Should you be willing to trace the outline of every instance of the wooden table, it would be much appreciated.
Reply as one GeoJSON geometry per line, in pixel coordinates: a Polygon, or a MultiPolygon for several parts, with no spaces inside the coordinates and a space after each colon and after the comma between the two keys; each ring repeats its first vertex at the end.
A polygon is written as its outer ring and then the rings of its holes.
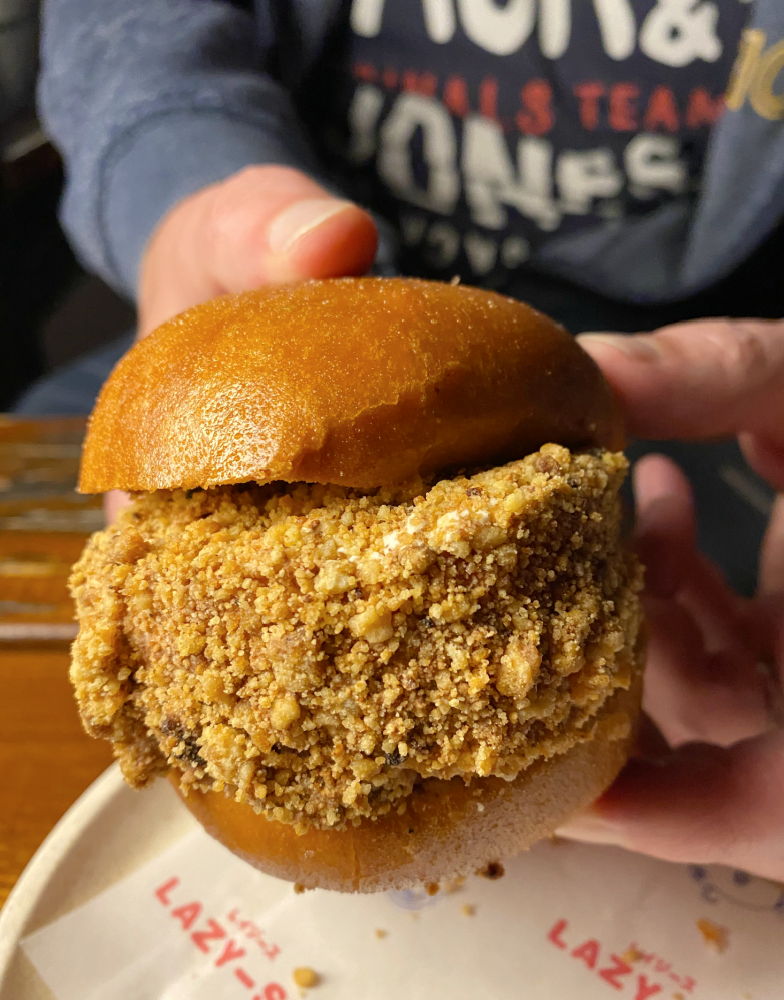
{"type": "Polygon", "coordinates": [[[94,779],[112,762],[108,744],[90,739],[82,731],[68,681],[68,645],[76,631],[66,583],[70,567],[79,554],[89,533],[103,526],[100,498],[79,496],[74,490],[85,423],[83,419],[20,421],[0,415],[0,906],[21,872],[57,820],[94,779]]]}

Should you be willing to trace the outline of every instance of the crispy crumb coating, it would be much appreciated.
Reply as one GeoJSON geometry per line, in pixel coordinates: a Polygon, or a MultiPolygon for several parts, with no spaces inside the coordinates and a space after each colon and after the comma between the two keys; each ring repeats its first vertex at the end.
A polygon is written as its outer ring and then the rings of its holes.
{"type": "Polygon", "coordinates": [[[366,494],[334,486],[271,484],[143,494],[111,527],[94,535],[70,578],[81,630],[73,648],[72,681],[87,732],[111,740],[126,777],[136,787],[175,767],[184,784],[225,790],[274,819],[306,826],[337,827],[401,808],[419,776],[502,776],[510,779],[538,758],[552,756],[591,736],[596,715],[615,689],[629,686],[640,619],[641,570],[620,541],[620,488],[627,466],[622,454],[599,451],[573,453],[555,444],[525,458],[475,475],[366,494]]]}

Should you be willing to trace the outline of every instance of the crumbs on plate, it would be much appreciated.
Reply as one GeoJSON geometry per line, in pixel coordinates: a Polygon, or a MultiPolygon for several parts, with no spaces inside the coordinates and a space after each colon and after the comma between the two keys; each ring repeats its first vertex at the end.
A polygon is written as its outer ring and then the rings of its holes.
{"type": "Polygon", "coordinates": [[[498,861],[490,862],[483,868],[477,871],[476,874],[481,877],[491,880],[497,880],[504,876],[505,872],[504,866],[498,861]]]}
{"type": "Polygon", "coordinates": [[[702,936],[704,942],[708,948],[720,954],[725,952],[729,945],[729,930],[707,918],[701,918],[696,921],[696,926],[702,936]]]}
{"type": "Polygon", "coordinates": [[[316,971],[309,967],[298,967],[293,970],[292,977],[296,985],[302,988],[311,988],[317,986],[320,981],[320,977],[316,971]]]}

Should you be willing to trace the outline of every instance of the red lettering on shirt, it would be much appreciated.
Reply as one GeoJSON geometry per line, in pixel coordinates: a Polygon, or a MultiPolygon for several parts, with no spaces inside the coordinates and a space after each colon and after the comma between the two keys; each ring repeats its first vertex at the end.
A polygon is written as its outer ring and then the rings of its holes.
{"type": "Polygon", "coordinates": [[[686,114],[686,122],[689,127],[696,128],[704,125],[712,127],[722,115],[725,109],[723,94],[714,100],[705,88],[698,87],[691,91],[686,114]]]}
{"type": "Polygon", "coordinates": [[[673,92],[669,87],[661,85],[654,90],[650,98],[644,121],[644,128],[648,131],[655,131],[660,128],[664,128],[671,132],[676,132],[679,127],[679,114],[673,92]]]}
{"type": "Polygon", "coordinates": [[[245,986],[250,989],[254,988],[255,983],[247,973],[243,969],[238,967],[234,971],[235,977],[245,986]]]}
{"type": "Polygon", "coordinates": [[[398,74],[396,70],[388,67],[383,70],[382,77],[382,84],[388,89],[393,89],[397,87],[398,83],[398,74]]]}
{"type": "Polygon", "coordinates": [[[640,91],[638,86],[633,83],[622,82],[615,85],[610,89],[609,104],[609,125],[616,131],[633,131],[638,130],[637,101],[640,91]]]}
{"type": "Polygon", "coordinates": [[[404,71],[402,81],[403,89],[407,91],[418,93],[428,97],[435,96],[438,83],[436,75],[431,72],[418,73],[417,71],[409,69],[404,71]]]}
{"type": "Polygon", "coordinates": [[[369,82],[375,82],[378,77],[378,73],[375,67],[369,63],[361,62],[354,65],[354,74],[356,78],[369,82]]]}
{"type": "Polygon", "coordinates": [[[516,122],[521,132],[528,135],[541,136],[547,133],[552,129],[554,122],[554,117],[552,109],[552,86],[544,79],[535,79],[528,82],[521,90],[520,95],[522,108],[517,112],[516,122]]]}
{"type": "Polygon", "coordinates": [[[443,95],[443,102],[446,108],[453,114],[459,117],[467,117],[471,112],[467,85],[465,79],[458,75],[452,75],[447,80],[444,86],[443,95]]]}
{"type": "Polygon", "coordinates": [[[599,99],[605,95],[605,88],[603,84],[597,81],[587,81],[576,86],[573,90],[579,102],[580,121],[583,127],[590,131],[595,131],[599,124],[599,99]]]}
{"type": "Polygon", "coordinates": [[[479,86],[479,110],[481,115],[490,119],[497,120],[498,83],[497,79],[490,77],[485,77],[481,82],[479,86]]]}

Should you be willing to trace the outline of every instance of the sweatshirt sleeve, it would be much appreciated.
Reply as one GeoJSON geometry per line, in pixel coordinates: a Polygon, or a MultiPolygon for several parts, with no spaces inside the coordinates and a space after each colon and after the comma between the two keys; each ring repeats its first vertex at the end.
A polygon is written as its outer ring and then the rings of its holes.
{"type": "Polygon", "coordinates": [[[130,297],[135,297],[140,257],[151,232],[167,210],[184,197],[251,164],[274,163],[292,165],[313,172],[311,156],[286,91],[264,71],[267,54],[274,40],[270,18],[257,18],[220,0],[48,0],[44,8],[39,105],[43,124],[63,155],[67,175],[61,216],[65,229],[85,265],[130,297]]]}

